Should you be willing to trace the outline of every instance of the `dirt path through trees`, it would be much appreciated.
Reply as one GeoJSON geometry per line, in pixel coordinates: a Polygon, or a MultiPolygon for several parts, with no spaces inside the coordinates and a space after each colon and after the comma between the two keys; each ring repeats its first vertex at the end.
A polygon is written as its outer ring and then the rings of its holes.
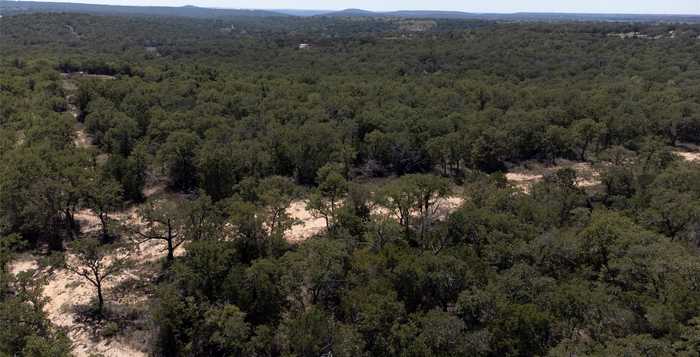
{"type": "Polygon", "coordinates": [[[79,87],[74,78],[92,78],[100,80],[112,80],[116,77],[104,75],[94,75],[78,72],[80,73],[62,73],[61,86],[65,93],[65,97],[67,112],[76,120],[75,127],[75,137],[74,142],[77,147],[86,148],[93,148],[92,138],[85,132],[84,124],[79,121],[81,114],[80,108],[75,103],[75,98],[79,87]]]}
{"type": "Polygon", "coordinates": [[[77,85],[71,76],[64,74],[61,83],[63,89],[66,95],[65,97],[67,109],[67,111],[76,121],[74,135],[75,135],[74,142],[77,147],[86,148],[94,147],[91,139],[85,131],[83,123],[79,122],[78,120],[80,116],[80,110],[74,102],[75,95],[78,89],[77,85]]]}

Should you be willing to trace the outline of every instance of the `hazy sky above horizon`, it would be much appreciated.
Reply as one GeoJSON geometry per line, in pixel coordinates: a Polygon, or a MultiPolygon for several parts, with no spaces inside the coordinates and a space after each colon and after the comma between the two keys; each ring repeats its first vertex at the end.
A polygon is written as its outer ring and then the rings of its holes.
{"type": "Polygon", "coordinates": [[[309,9],[338,10],[348,8],[357,8],[376,11],[401,10],[450,10],[472,12],[567,12],[590,13],[642,13],[665,14],[700,14],[700,0],[669,0],[665,1],[655,0],[504,0],[476,1],[440,0],[425,1],[413,0],[305,0],[145,0],[48,0],[97,4],[126,5],[175,6],[192,5],[207,7],[232,8],[279,9],[309,9]]]}

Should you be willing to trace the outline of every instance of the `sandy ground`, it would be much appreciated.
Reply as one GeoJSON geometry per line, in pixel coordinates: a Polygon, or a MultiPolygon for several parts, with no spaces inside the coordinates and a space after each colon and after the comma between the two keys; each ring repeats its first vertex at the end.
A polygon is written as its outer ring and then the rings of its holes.
{"type": "MultiPolygon", "coordinates": [[[[128,343],[123,337],[105,338],[96,337],[92,327],[82,323],[75,311],[76,307],[88,304],[95,295],[94,287],[82,278],[64,269],[58,269],[51,272],[47,271],[40,272],[48,277],[48,283],[44,289],[43,294],[47,299],[45,310],[49,319],[57,326],[65,328],[74,345],[73,354],[79,357],[101,354],[107,357],[133,357],[147,356],[147,353],[128,343]]],[[[115,292],[115,288],[133,283],[143,282],[156,274],[148,268],[166,255],[166,247],[164,242],[156,241],[148,241],[137,246],[130,255],[134,262],[134,266],[106,283],[105,295],[108,302],[123,305],[137,304],[146,301],[148,297],[147,293],[139,289],[120,289],[119,293],[115,292]]],[[[288,240],[297,242],[313,236],[325,229],[325,221],[321,218],[315,218],[305,209],[306,201],[296,201],[289,209],[293,217],[303,220],[304,224],[297,226],[289,233],[288,240]]],[[[96,214],[86,209],[76,213],[75,218],[80,224],[83,235],[100,231],[100,221],[96,214]]],[[[10,271],[14,274],[26,271],[39,269],[38,257],[24,254],[10,265],[10,271]]],[[[135,207],[123,212],[110,214],[111,219],[137,224],[141,221],[135,207]]],[[[165,188],[155,185],[147,194],[152,195],[160,192],[165,188]]],[[[180,256],[186,252],[181,246],[175,253],[180,256]]],[[[73,259],[69,252],[66,259],[73,259]]]]}
{"type": "MultiPolygon", "coordinates": [[[[47,300],[45,311],[50,319],[55,325],[65,328],[74,344],[74,354],[79,357],[101,354],[107,357],[146,356],[146,352],[132,345],[124,337],[102,338],[96,335],[92,328],[81,321],[75,311],[76,307],[88,304],[95,295],[94,288],[82,278],[64,269],[58,269],[51,272],[47,271],[39,272],[48,276],[48,282],[43,293],[47,300]]],[[[108,304],[116,304],[123,306],[142,303],[148,300],[148,293],[142,289],[127,288],[133,284],[148,284],[148,279],[156,275],[154,268],[156,262],[164,257],[166,253],[164,242],[150,241],[138,245],[130,255],[134,262],[134,266],[106,283],[105,293],[108,304]]],[[[294,201],[287,211],[292,217],[301,220],[302,224],[296,226],[288,233],[287,238],[290,242],[299,242],[309,238],[325,230],[325,219],[313,216],[306,208],[306,201],[294,201]]],[[[91,210],[81,210],[74,215],[80,224],[82,233],[87,234],[100,231],[100,220],[91,210]]],[[[38,257],[26,255],[15,260],[10,267],[12,273],[17,274],[23,271],[39,269],[38,257]]],[[[436,212],[436,217],[443,218],[463,203],[463,199],[455,196],[446,198],[439,202],[436,212]]],[[[142,221],[137,213],[137,209],[134,207],[123,212],[111,214],[109,218],[138,225],[142,221]]],[[[165,188],[155,185],[148,194],[156,194],[165,188]]],[[[185,253],[184,248],[179,248],[176,253],[179,257],[185,253]]],[[[73,259],[69,252],[66,259],[73,259]]]]}
{"type": "Polygon", "coordinates": [[[286,239],[290,242],[296,243],[307,239],[325,230],[326,228],[326,223],[324,218],[320,217],[314,217],[306,208],[306,201],[294,201],[287,210],[287,212],[292,218],[300,220],[302,224],[294,225],[286,234],[286,239]]]}
{"type": "Polygon", "coordinates": [[[542,180],[543,176],[542,174],[537,174],[522,172],[509,172],[505,175],[507,180],[516,187],[524,192],[529,192],[530,186],[542,180]]]}
{"type": "MultiPolygon", "coordinates": [[[[82,278],[61,268],[53,273],[44,291],[44,295],[49,298],[48,302],[45,308],[49,318],[54,324],[66,328],[74,345],[73,350],[75,356],[87,356],[98,353],[108,357],[137,356],[146,356],[147,354],[130,346],[119,338],[101,339],[95,336],[90,327],[82,325],[77,319],[74,309],[77,305],[87,305],[95,295],[94,288],[82,278]]],[[[110,300],[110,290],[118,283],[130,278],[133,273],[128,272],[107,283],[106,299],[110,300]]]]}
{"type": "MultiPolygon", "coordinates": [[[[105,339],[99,338],[91,326],[83,325],[74,311],[77,306],[88,304],[95,295],[95,289],[82,278],[64,269],[59,269],[52,272],[43,271],[39,274],[48,274],[48,284],[44,287],[43,294],[47,299],[44,310],[52,323],[65,329],[73,343],[73,355],[80,357],[100,354],[106,357],[147,356],[147,353],[131,346],[120,337],[105,339]]],[[[39,267],[36,257],[27,256],[13,262],[10,268],[13,273],[17,274],[23,271],[33,270],[39,267]]],[[[112,298],[111,291],[117,285],[129,279],[142,279],[137,276],[138,268],[130,270],[111,281],[107,285],[105,294],[108,301],[112,298]]],[[[121,303],[129,300],[136,302],[145,300],[146,296],[139,296],[139,292],[133,291],[137,296],[123,297],[116,302],[121,303]]]]}
{"type": "Polygon", "coordinates": [[[576,171],[577,175],[577,181],[576,183],[578,187],[590,187],[595,186],[601,184],[600,177],[600,173],[597,169],[593,168],[591,164],[586,162],[580,162],[572,165],[571,167],[576,171]]]}
{"type": "MultiPolygon", "coordinates": [[[[286,238],[289,242],[294,243],[301,242],[313,236],[322,232],[326,229],[326,223],[323,217],[316,217],[306,209],[306,201],[299,200],[292,203],[286,212],[293,218],[298,220],[302,223],[294,226],[286,233],[286,238]]],[[[438,202],[436,208],[436,218],[443,219],[450,213],[456,210],[463,204],[464,200],[458,196],[452,196],[443,199],[438,202]]],[[[381,206],[375,205],[371,212],[376,215],[384,215],[389,214],[387,210],[381,206]]]]}
{"type": "MultiPolygon", "coordinates": [[[[545,166],[539,163],[526,163],[524,166],[516,168],[506,174],[506,179],[516,187],[527,193],[530,189],[531,185],[542,180],[545,175],[556,171],[563,168],[573,168],[577,173],[577,185],[584,188],[596,186],[600,184],[600,172],[588,162],[572,162],[565,160],[558,160],[555,165],[549,166],[545,166]]],[[[692,144],[680,144],[677,148],[672,151],[684,160],[691,162],[700,162],[700,147],[692,144]]]]}
{"type": "Polygon", "coordinates": [[[72,91],[76,91],[78,88],[77,84],[69,79],[69,77],[65,75],[63,75],[63,80],[61,81],[61,85],[64,90],[72,92],[72,91]]]}
{"type": "MultiPolygon", "coordinates": [[[[82,209],[73,215],[80,225],[80,230],[82,234],[93,233],[99,231],[101,228],[101,223],[97,214],[89,209],[82,209]]],[[[124,211],[108,214],[110,220],[133,224],[137,224],[141,222],[139,215],[138,217],[137,207],[133,207],[124,211]]]]}
{"type": "Polygon", "coordinates": [[[588,187],[592,187],[600,184],[600,174],[589,162],[572,162],[565,160],[558,160],[555,165],[547,166],[540,163],[526,163],[524,166],[513,169],[505,175],[507,180],[517,188],[526,193],[530,192],[530,187],[543,179],[545,175],[553,173],[560,169],[567,168],[571,168],[575,170],[577,174],[577,186],[584,188],[588,187]]]}
{"type": "MultiPolygon", "coordinates": [[[[58,269],[51,272],[41,271],[48,276],[48,282],[42,294],[48,299],[44,309],[52,323],[66,329],[74,345],[74,355],[79,357],[100,354],[108,357],[147,356],[147,353],[129,344],[123,337],[101,338],[95,335],[93,328],[82,323],[74,311],[77,306],[88,304],[95,295],[94,287],[82,278],[64,269],[58,269]]],[[[155,276],[154,263],[166,256],[166,243],[159,241],[149,241],[138,245],[129,255],[135,264],[126,271],[107,282],[105,293],[108,304],[113,303],[123,306],[144,303],[148,297],[147,293],[141,289],[128,289],[129,285],[149,284],[148,280],[155,276]],[[127,288],[116,291],[119,286],[127,286],[127,288]]],[[[81,224],[82,233],[90,233],[100,230],[98,217],[89,210],[83,210],[75,214],[75,218],[81,224]]],[[[38,258],[34,256],[26,255],[14,261],[9,270],[14,274],[39,268],[38,258]]],[[[113,219],[135,223],[141,222],[135,209],[133,208],[124,212],[111,215],[113,219]]],[[[175,253],[179,256],[184,255],[184,249],[179,248],[175,253]]],[[[72,254],[67,254],[67,260],[73,259],[72,254]]]]}
{"type": "Polygon", "coordinates": [[[686,161],[693,162],[700,162],[700,152],[680,151],[674,151],[675,154],[679,155],[683,159],[686,161]]]}
{"type": "Polygon", "coordinates": [[[38,269],[39,265],[35,257],[30,255],[26,255],[20,257],[16,259],[10,264],[9,269],[10,273],[14,275],[18,275],[19,273],[38,269]]]}
{"type": "Polygon", "coordinates": [[[455,211],[461,207],[464,203],[464,198],[460,196],[450,196],[452,197],[447,197],[441,200],[438,204],[438,208],[436,214],[439,219],[445,219],[451,213],[455,211]]]}
{"type": "MultiPolygon", "coordinates": [[[[98,353],[108,357],[147,356],[146,352],[137,349],[126,342],[122,337],[110,338],[102,338],[96,337],[91,327],[82,324],[75,313],[75,307],[88,304],[95,295],[94,288],[82,278],[64,269],[59,269],[50,273],[43,295],[48,299],[45,310],[50,320],[56,325],[67,329],[69,336],[74,343],[74,354],[80,357],[98,353]]],[[[166,256],[166,243],[159,241],[148,241],[135,247],[130,256],[134,263],[133,267],[106,283],[106,301],[125,306],[142,303],[148,299],[147,293],[139,289],[120,289],[119,294],[113,291],[117,286],[133,284],[145,284],[149,278],[155,275],[155,271],[150,271],[154,263],[166,256]]],[[[100,230],[100,220],[91,210],[81,210],[74,215],[79,223],[83,234],[89,234],[100,230]]],[[[13,262],[10,270],[15,273],[38,268],[37,257],[26,256],[13,262]]],[[[141,222],[135,207],[128,210],[110,215],[111,219],[137,224],[141,222]]],[[[184,255],[184,249],[180,248],[174,253],[179,256],[184,255]]],[[[73,259],[69,253],[67,259],[73,259]]]]}
{"type": "Polygon", "coordinates": [[[700,146],[690,143],[678,143],[676,148],[672,151],[683,159],[690,162],[700,162],[700,146]]]}

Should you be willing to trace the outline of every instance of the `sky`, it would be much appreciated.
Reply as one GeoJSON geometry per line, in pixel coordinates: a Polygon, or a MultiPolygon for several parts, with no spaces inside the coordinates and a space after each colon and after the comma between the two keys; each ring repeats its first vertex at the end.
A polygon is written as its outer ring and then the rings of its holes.
{"type": "Polygon", "coordinates": [[[308,9],[337,10],[349,8],[358,8],[375,11],[406,10],[448,10],[472,12],[496,12],[500,13],[517,12],[559,12],[604,13],[700,14],[700,0],[517,0],[462,0],[433,0],[429,1],[413,0],[234,0],[81,0],[77,1],[67,0],[47,0],[51,1],[62,1],[98,4],[171,6],[193,5],[206,7],[260,9],[308,9]]]}

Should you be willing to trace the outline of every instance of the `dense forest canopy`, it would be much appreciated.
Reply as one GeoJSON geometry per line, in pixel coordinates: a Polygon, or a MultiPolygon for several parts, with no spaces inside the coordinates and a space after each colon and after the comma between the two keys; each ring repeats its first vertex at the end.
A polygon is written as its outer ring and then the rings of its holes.
{"type": "Polygon", "coordinates": [[[76,324],[89,327],[93,341],[119,341],[142,353],[167,356],[445,356],[698,355],[700,340],[700,166],[676,153],[700,145],[700,25],[596,22],[558,23],[502,23],[474,20],[388,18],[250,17],[202,19],[37,13],[0,18],[0,316],[0,355],[55,356],[77,353],[78,332],[56,322],[48,287],[51,279],[72,274],[95,292],[94,304],[73,307],[76,324]],[[595,169],[596,181],[584,186],[575,168],[554,169],[524,191],[508,180],[507,172],[535,163],[554,168],[563,160],[595,169]],[[148,266],[150,277],[124,286],[124,276],[135,274],[140,246],[160,243],[164,252],[148,266]],[[314,234],[293,241],[288,234],[302,223],[291,208],[299,206],[324,223],[314,234]],[[30,255],[38,258],[36,269],[16,275],[15,262],[30,255]],[[116,299],[119,287],[141,293],[136,302],[116,299]]]}

